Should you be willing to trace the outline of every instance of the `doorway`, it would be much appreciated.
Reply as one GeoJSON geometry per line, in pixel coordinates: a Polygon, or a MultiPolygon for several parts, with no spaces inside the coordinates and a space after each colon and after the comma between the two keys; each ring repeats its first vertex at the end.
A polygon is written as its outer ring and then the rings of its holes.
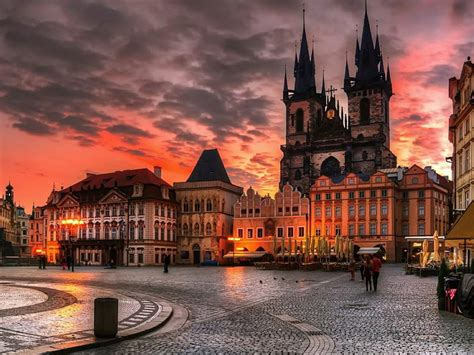
{"type": "Polygon", "coordinates": [[[198,244],[194,244],[192,250],[193,248],[193,264],[195,265],[199,265],[201,262],[201,249],[199,245],[198,244]]]}

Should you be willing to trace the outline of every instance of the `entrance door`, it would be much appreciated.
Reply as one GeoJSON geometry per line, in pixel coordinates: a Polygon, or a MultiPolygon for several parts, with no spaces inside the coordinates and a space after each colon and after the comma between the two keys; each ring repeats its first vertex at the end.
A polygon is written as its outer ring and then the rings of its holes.
{"type": "Polygon", "coordinates": [[[201,253],[200,246],[197,244],[196,243],[193,247],[193,264],[197,265],[201,263],[201,253]]]}
{"type": "Polygon", "coordinates": [[[113,264],[116,265],[118,264],[117,255],[117,250],[114,248],[113,247],[110,251],[110,259],[111,263],[113,260],[113,264]]]}

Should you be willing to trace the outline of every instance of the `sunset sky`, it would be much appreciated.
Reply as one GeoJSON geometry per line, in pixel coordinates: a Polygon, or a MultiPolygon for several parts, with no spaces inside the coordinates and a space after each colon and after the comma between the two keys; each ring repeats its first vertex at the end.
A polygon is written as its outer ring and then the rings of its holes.
{"type": "MultiPolygon", "coordinates": [[[[284,64],[292,71],[295,41],[300,41],[302,28],[302,1],[265,0],[81,1],[2,1],[0,5],[0,181],[2,191],[10,179],[15,189],[16,201],[30,209],[33,202],[37,205],[44,204],[53,186],[67,186],[85,177],[86,172],[97,173],[158,165],[162,166],[164,179],[170,183],[186,180],[202,149],[218,147],[233,183],[245,187],[251,185],[261,193],[275,192],[279,178],[280,145],[284,143],[284,106],[281,102],[284,64]]],[[[430,165],[443,174],[450,174],[450,167],[444,160],[451,152],[447,128],[451,105],[448,95],[448,78],[459,75],[466,56],[474,54],[473,24],[474,0],[368,0],[368,11],[374,36],[377,20],[385,64],[389,56],[395,95],[391,98],[391,148],[398,157],[398,165],[430,165]]],[[[364,7],[363,0],[306,0],[306,28],[309,38],[315,37],[316,78],[319,89],[323,67],[327,84],[342,88],[346,49],[352,76],[357,25],[362,30],[364,7]]],[[[337,95],[346,106],[345,94],[339,88],[337,95]]]]}

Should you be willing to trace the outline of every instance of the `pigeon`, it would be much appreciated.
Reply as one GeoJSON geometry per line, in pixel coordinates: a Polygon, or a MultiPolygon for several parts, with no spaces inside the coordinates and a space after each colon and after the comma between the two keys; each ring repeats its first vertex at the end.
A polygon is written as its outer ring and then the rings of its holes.
{"type": "Polygon", "coordinates": [[[261,281],[263,280],[258,281],[260,282],[260,284],[264,283],[261,281]]]}
{"type": "Polygon", "coordinates": [[[275,277],[272,279],[277,280],[277,278],[275,277]]]}
{"type": "Polygon", "coordinates": [[[296,283],[298,283],[298,280],[296,280],[296,283]]]}
{"type": "Polygon", "coordinates": [[[282,277],[282,280],[284,280],[286,279],[282,277]]]}

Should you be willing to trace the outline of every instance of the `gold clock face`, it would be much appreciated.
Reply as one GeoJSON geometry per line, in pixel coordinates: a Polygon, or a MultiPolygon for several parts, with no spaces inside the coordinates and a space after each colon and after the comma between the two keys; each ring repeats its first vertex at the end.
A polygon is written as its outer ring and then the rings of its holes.
{"type": "Polygon", "coordinates": [[[331,109],[327,111],[327,118],[331,120],[335,117],[335,110],[333,109],[331,109]]]}

